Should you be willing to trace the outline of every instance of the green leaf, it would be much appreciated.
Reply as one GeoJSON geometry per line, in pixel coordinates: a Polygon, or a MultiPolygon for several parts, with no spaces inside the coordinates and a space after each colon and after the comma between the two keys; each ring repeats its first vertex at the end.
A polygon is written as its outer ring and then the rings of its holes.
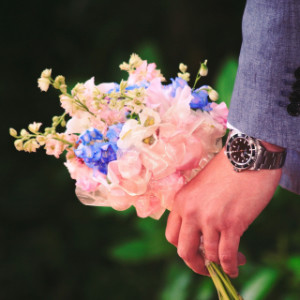
{"type": "Polygon", "coordinates": [[[118,260],[122,261],[135,262],[139,262],[146,259],[149,254],[149,251],[147,243],[140,239],[141,240],[133,240],[120,245],[112,249],[111,253],[112,257],[118,260]]]}
{"type": "Polygon", "coordinates": [[[135,221],[137,227],[141,233],[141,237],[136,239],[130,240],[116,246],[110,251],[112,257],[117,260],[122,261],[130,262],[132,263],[143,262],[147,260],[151,260],[160,258],[165,257],[169,257],[174,251],[174,247],[167,242],[165,238],[163,225],[161,223],[151,219],[139,219],[135,221]]]}
{"type": "Polygon", "coordinates": [[[183,266],[176,264],[172,264],[170,268],[166,277],[167,278],[167,282],[164,289],[161,294],[159,298],[161,300],[184,300],[188,299],[189,293],[189,289],[192,279],[192,273],[189,269],[184,266],[183,266]]]}
{"type": "Polygon", "coordinates": [[[228,58],[223,65],[217,77],[215,86],[217,91],[219,94],[220,101],[224,101],[227,105],[229,107],[231,99],[233,89],[238,65],[237,59],[235,58],[228,58]]]}
{"type": "Polygon", "coordinates": [[[276,269],[266,268],[262,268],[247,282],[241,293],[241,294],[245,300],[260,300],[264,299],[273,288],[275,284],[279,277],[279,273],[276,269]]]}
{"type": "Polygon", "coordinates": [[[300,277],[300,256],[291,256],[287,261],[287,267],[298,277],[300,277]]]}

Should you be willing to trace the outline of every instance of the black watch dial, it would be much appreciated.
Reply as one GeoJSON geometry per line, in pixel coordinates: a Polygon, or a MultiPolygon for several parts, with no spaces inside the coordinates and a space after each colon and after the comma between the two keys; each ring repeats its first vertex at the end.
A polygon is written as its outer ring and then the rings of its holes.
{"type": "Polygon", "coordinates": [[[250,168],[253,164],[255,160],[256,156],[256,145],[253,139],[250,137],[246,135],[241,133],[237,133],[232,136],[229,140],[227,144],[226,153],[230,161],[236,169],[241,170],[247,169],[250,168]]]}

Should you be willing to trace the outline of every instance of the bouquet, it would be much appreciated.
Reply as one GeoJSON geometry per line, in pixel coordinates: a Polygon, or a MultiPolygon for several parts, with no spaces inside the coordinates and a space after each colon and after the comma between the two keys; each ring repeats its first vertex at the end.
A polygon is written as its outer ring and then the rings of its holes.
{"type": "MultiPolygon", "coordinates": [[[[46,93],[50,85],[60,92],[60,103],[65,112],[61,115],[52,117],[52,126],[41,131],[41,123],[34,122],[28,126],[28,130],[22,129],[19,133],[11,127],[10,134],[16,138],[15,146],[18,151],[34,152],[43,146],[47,154],[58,158],[64,153],[66,158],[65,164],[72,178],[76,180],[76,194],[81,202],[88,205],[109,206],[117,210],[125,210],[134,205],[139,217],[150,217],[159,219],[166,209],[171,211],[176,193],[199,172],[222,147],[222,138],[225,134],[228,110],[225,103],[217,104],[218,94],[212,87],[206,85],[196,88],[199,79],[208,74],[207,61],[201,63],[194,85],[190,87],[188,83],[190,78],[186,65],[180,63],[178,76],[169,83],[164,83],[165,79],[154,63],[149,63],[133,53],[128,63],[121,63],[120,68],[128,73],[128,78],[119,83],[103,83],[96,85],[93,77],[84,83],[77,83],[69,93],[64,76],[59,75],[52,79],[52,69],[45,69],[38,80],[38,87],[46,93]]],[[[220,299],[240,299],[221,267],[211,262],[207,262],[208,269],[217,288],[220,299]]]]}

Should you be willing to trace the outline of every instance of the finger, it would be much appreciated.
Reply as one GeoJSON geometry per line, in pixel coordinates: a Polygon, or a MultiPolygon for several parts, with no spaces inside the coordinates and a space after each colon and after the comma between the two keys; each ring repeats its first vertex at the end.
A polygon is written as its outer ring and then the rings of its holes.
{"type": "Polygon", "coordinates": [[[245,255],[243,253],[239,252],[238,253],[238,265],[245,265],[247,260],[246,259],[245,255]]]}
{"type": "Polygon", "coordinates": [[[220,235],[218,231],[210,227],[206,227],[208,228],[203,229],[203,245],[205,258],[210,261],[214,262],[219,263],[219,255],[218,251],[219,245],[220,235]]]}
{"type": "Polygon", "coordinates": [[[199,274],[208,275],[208,272],[205,266],[204,260],[199,249],[200,243],[200,231],[196,228],[194,224],[188,223],[183,222],[180,230],[177,250],[178,254],[193,271],[199,274]]]}
{"type": "Polygon", "coordinates": [[[221,265],[224,271],[231,277],[237,277],[238,275],[238,249],[240,240],[239,236],[229,231],[222,231],[221,234],[220,238],[219,251],[219,257],[221,265]]]}
{"type": "Polygon", "coordinates": [[[168,242],[172,244],[177,247],[179,234],[182,220],[181,221],[181,217],[175,212],[173,211],[169,214],[168,218],[165,235],[168,242]]]}

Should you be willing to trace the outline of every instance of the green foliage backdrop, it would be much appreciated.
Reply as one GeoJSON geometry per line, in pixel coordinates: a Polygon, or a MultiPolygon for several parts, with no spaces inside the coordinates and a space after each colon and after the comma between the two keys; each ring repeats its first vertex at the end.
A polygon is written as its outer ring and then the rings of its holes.
{"type": "MultiPolygon", "coordinates": [[[[53,91],[43,95],[37,88],[36,81],[41,71],[47,67],[53,68],[54,73],[65,75],[70,84],[95,76],[98,83],[105,81],[119,81],[123,74],[118,70],[118,65],[129,58],[130,53],[137,52],[144,58],[156,62],[167,78],[175,76],[179,62],[187,63],[194,76],[202,59],[209,59],[209,73],[207,82],[213,83],[220,93],[221,99],[229,104],[237,66],[237,60],[241,42],[241,19],[245,2],[232,0],[196,1],[163,0],[159,1],[56,0],[50,1],[1,1],[0,8],[1,57],[0,106],[2,114],[1,131],[1,146],[2,155],[0,179],[1,185],[0,208],[0,299],[87,299],[124,300],[128,299],[161,300],[205,300],[216,299],[216,295],[210,280],[192,273],[177,256],[176,249],[165,241],[164,232],[167,214],[159,222],[149,219],[137,219],[134,211],[116,212],[108,208],[85,207],[79,203],[74,194],[74,184],[63,164],[63,159],[57,160],[42,153],[30,154],[15,151],[12,140],[8,134],[8,127],[22,128],[32,121],[50,122],[50,116],[60,112],[57,95],[53,91]]],[[[300,298],[300,244],[299,197],[279,188],[271,203],[245,234],[241,243],[241,249],[248,257],[248,264],[240,269],[240,277],[233,282],[248,300],[271,299],[295,300],[300,298]]]]}

